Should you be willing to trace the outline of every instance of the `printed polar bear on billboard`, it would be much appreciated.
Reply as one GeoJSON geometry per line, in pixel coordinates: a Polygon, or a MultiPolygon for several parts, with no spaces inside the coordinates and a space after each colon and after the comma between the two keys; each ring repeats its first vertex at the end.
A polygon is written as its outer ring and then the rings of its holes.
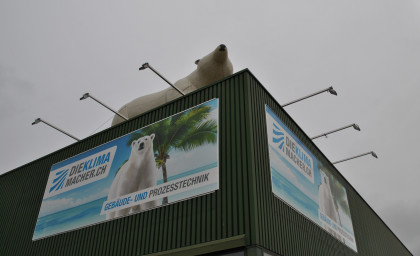
{"type": "MultiPolygon", "coordinates": [[[[112,200],[125,195],[141,190],[157,185],[157,171],[153,147],[153,141],[155,137],[155,133],[150,135],[142,137],[136,140],[131,143],[131,153],[127,162],[123,164],[119,171],[117,173],[113,181],[108,194],[108,200],[112,200]]],[[[158,206],[158,200],[154,200],[149,202],[129,208],[122,209],[111,213],[107,213],[106,218],[107,220],[129,214],[132,208],[132,212],[137,212],[158,206]]]]}

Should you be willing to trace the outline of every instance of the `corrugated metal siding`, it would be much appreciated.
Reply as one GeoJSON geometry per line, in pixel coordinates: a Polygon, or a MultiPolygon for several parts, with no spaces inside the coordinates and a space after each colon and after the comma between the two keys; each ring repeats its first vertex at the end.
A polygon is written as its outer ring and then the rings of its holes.
{"type": "MultiPolygon", "coordinates": [[[[99,133],[19,168],[0,177],[0,255],[144,255],[232,237],[244,234],[247,245],[255,245],[283,255],[357,255],[310,221],[273,196],[271,187],[264,104],[268,105],[314,154],[320,160],[326,160],[316,147],[253,76],[248,70],[244,70],[220,82],[174,101],[158,109],[150,111],[139,117],[99,133]],[[216,192],[167,206],[32,242],[32,236],[50,169],[53,164],[73,156],[213,98],[219,98],[219,147],[220,189],[216,192]]],[[[357,243],[360,255],[410,255],[407,251],[386,226],[363,200],[341,176],[336,176],[347,189],[357,243]]]]}
{"type": "Polygon", "coordinates": [[[245,100],[247,91],[244,85],[245,72],[241,72],[223,81],[170,103],[158,109],[153,110],[139,117],[90,137],[6,174],[0,177],[0,231],[0,255],[142,255],[251,233],[250,226],[249,163],[246,156],[251,149],[246,142],[250,134],[246,128],[247,118],[243,110],[246,104],[245,100]],[[50,168],[53,164],[90,149],[116,138],[213,98],[219,98],[220,118],[219,128],[220,144],[219,153],[220,175],[220,189],[213,193],[141,213],[32,242],[32,237],[50,168]]]}
{"type": "Polygon", "coordinates": [[[251,143],[255,146],[254,155],[255,161],[254,165],[257,190],[257,202],[259,211],[255,212],[259,229],[252,242],[281,255],[306,255],[310,256],[341,255],[377,255],[384,256],[407,255],[411,254],[375,213],[326,158],[309,138],[280,106],[270,94],[265,90],[254,76],[250,73],[249,78],[250,91],[252,96],[250,100],[251,110],[249,114],[251,121],[252,136],[251,143]],[[267,141],[267,131],[265,117],[265,104],[267,104],[288,127],[325,166],[335,172],[335,176],[346,189],[359,253],[355,252],[334,238],[318,226],[280,200],[275,197],[271,190],[270,162],[267,141]]]}

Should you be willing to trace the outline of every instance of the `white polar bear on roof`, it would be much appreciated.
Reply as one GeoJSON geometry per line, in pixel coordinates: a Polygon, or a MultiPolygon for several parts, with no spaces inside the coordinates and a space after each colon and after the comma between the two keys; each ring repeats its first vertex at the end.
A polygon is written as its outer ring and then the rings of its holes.
{"type": "MultiPolygon", "coordinates": [[[[228,57],[228,52],[227,47],[223,44],[221,44],[213,51],[204,57],[196,61],[197,69],[187,76],[177,81],[174,86],[186,94],[201,88],[212,83],[232,74],[233,72],[233,67],[228,57]]],[[[152,94],[139,97],[121,107],[118,112],[127,118],[131,118],[164,104],[181,96],[181,94],[172,88],[167,88],[163,90],[152,94]]],[[[124,120],[116,114],[112,122],[112,126],[124,121],[124,120]]]]}

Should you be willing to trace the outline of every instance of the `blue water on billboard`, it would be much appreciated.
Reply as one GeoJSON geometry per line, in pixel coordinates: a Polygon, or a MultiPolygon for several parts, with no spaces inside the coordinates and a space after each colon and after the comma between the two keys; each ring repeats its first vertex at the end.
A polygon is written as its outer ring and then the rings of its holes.
{"type": "Polygon", "coordinates": [[[88,225],[105,220],[105,215],[100,216],[101,209],[103,202],[107,200],[107,197],[103,197],[103,198],[84,204],[68,209],[45,216],[38,219],[34,234],[33,239],[36,239],[54,234],[63,232],[72,229],[76,229],[80,227],[88,225]]]}
{"type": "MultiPolygon", "coordinates": [[[[100,215],[102,206],[108,197],[104,197],[97,200],[86,203],[78,206],[54,213],[38,218],[33,237],[34,240],[44,237],[60,233],[90,225],[100,222],[105,221],[107,215],[100,215]]],[[[203,187],[190,190],[168,197],[168,202],[173,202],[181,200],[211,191],[217,189],[218,183],[214,183],[203,187]]],[[[176,180],[183,177],[215,168],[219,165],[216,161],[215,163],[210,164],[169,177],[168,181],[176,180]]],[[[163,180],[158,180],[157,185],[162,184],[163,180]]]]}
{"type": "Polygon", "coordinates": [[[282,175],[276,170],[272,167],[272,175],[273,191],[277,196],[300,212],[313,221],[321,225],[321,223],[318,218],[318,208],[319,208],[318,204],[311,199],[311,198],[306,195],[298,188],[290,182],[282,175]]]}

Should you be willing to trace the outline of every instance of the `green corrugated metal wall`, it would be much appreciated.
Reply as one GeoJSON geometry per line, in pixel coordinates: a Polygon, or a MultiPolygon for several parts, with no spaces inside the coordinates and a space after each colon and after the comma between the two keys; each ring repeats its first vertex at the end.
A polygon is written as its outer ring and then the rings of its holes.
{"type": "MultiPolygon", "coordinates": [[[[19,168],[0,177],[0,255],[141,255],[164,251],[237,236],[245,234],[245,245],[260,247],[282,255],[357,255],[317,226],[274,197],[271,190],[264,104],[268,104],[277,114],[320,160],[325,158],[314,145],[258,82],[248,70],[244,70],[222,81],[174,101],[158,109],[153,110],[139,117],[104,131],[19,168]],[[220,189],[213,193],[171,205],[32,242],[32,235],[51,166],[56,163],[208,100],[219,97],[220,119],[219,125],[220,141],[219,155],[220,169],[220,189]]],[[[336,175],[347,188],[359,255],[410,255],[408,251],[370,208],[340,175],[336,175]]]]}
{"type": "Polygon", "coordinates": [[[116,127],[97,134],[11,172],[1,176],[0,181],[1,194],[0,199],[1,217],[0,221],[1,237],[0,255],[142,255],[231,237],[251,232],[250,227],[249,164],[245,156],[251,150],[245,142],[250,133],[245,129],[246,118],[244,112],[240,115],[234,114],[245,107],[244,95],[246,94],[244,79],[247,73],[241,73],[215,85],[189,95],[116,127]],[[32,242],[32,236],[51,165],[128,133],[206,101],[219,97],[220,104],[220,125],[220,148],[220,189],[214,193],[116,220],[32,242]]]}

